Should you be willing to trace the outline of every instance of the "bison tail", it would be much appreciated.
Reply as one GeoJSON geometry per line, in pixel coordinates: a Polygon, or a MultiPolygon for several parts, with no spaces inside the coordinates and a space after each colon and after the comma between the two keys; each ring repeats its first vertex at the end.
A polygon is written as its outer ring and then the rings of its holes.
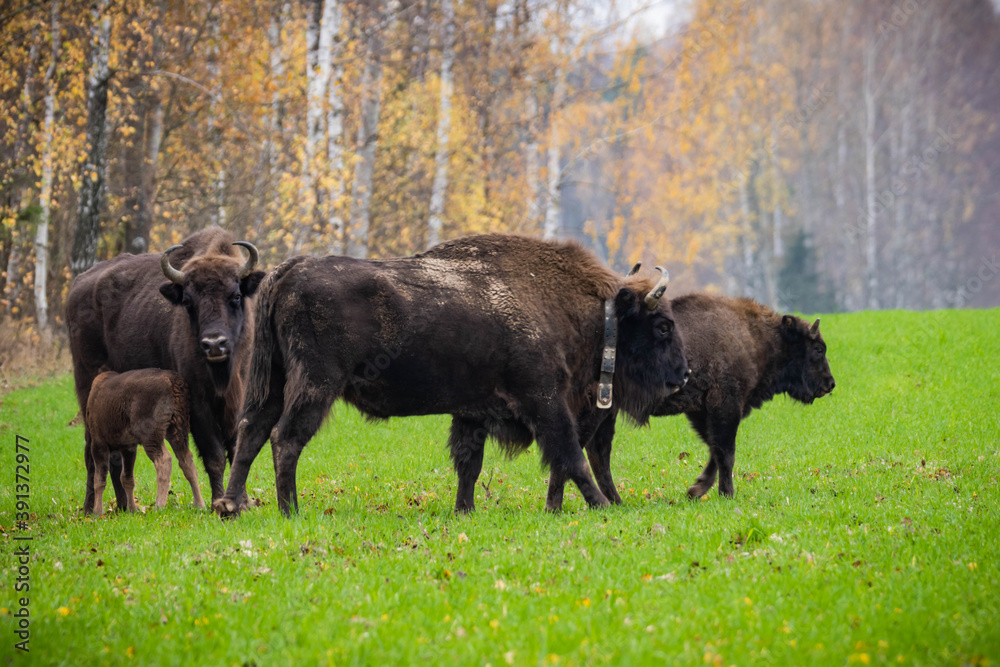
{"type": "Polygon", "coordinates": [[[271,377],[271,367],[276,344],[273,320],[274,309],[276,300],[276,285],[287,272],[304,258],[300,256],[286,261],[267,275],[257,291],[254,327],[250,368],[246,378],[244,403],[241,418],[248,413],[258,411],[264,404],[268,396],[271,377]]]}

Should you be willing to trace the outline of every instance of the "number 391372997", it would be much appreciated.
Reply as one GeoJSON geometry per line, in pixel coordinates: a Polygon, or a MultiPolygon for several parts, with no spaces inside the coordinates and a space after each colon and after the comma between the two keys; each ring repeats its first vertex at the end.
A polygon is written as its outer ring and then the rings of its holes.
{"type": "Polygon", "coordinates": [[[15,508],[17,521],[25,521],[29,519],[30,505],[30,465],[28,439],[17,434],[16,439],[15,462],[16,466],[15,473],[15,508]]]}

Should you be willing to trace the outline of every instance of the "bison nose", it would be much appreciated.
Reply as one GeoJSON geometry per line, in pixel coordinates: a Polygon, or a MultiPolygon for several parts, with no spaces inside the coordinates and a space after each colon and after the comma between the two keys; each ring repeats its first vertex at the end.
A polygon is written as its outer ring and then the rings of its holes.
{"type": "Polygon", "coordinates": [[[207,358],[211,361],[219,361],[224,360],[228,357],[229,351],[229,340],[224,336],[218,335],[202,337],[201,343],[201,347],[207,358]]]}

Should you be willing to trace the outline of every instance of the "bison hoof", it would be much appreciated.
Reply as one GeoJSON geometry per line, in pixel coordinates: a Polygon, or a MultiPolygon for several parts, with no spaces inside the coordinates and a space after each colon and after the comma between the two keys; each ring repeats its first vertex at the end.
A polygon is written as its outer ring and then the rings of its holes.
{"type": "Polygon", "coordinates": [[[215,500],[212,504],[213,509],[222,519],[235,518],[239,516],[240,512],[240,508],[237,503],[230,499],[224,497],[215,500]]]}
{"type": "Polygon", "coordinates": [[[693,500],[701,498],[707,495],[707,491],[710,490],[698,485],[693,485],[688,489],[687,494],[689,499],[693,500]]]}

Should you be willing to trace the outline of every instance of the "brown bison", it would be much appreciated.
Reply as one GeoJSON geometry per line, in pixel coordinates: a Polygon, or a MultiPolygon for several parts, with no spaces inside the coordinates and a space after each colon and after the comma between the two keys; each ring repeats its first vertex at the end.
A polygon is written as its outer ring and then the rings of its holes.
{"type": "MultiPolygon", "coordinates": [[[[690,497],[700,497],[710,490],[718,477],[720,494],[731,497],[734,493],[732,475],[737,430],[742,419],[778,394],[786,393],[794,399],[808,404],[832,391],[836,385],[826,357],[826,345],[820,332],[818,318],[812,325],[793,315],[781,315],[750,299],[698,294],[691,294],[672,299],[671,307],[691,370],[691,378],[681,390],[659,402],[652,414],[659,417],[684,413],[709,450],[709,461],[694,485],[687,490],[690,497]]],[[[607,414],[595,425],[593,437],[584,443],[594,474],[603,493],[615,503],[621,503],[610,471],[610,456],[615,427],[615,414],[607,414]]]]}
{"type": "MultiPolygon", "coordinates": [[[[117,372],[147,368],[174,370],[182,376],[190,389],[191,431],[210,480],[213,499],[222,495],[226,455],[231,457],[235,434],[235,415],[243,395],[238,371],[246,353],[244,327],[249,315],[247,297],[253,295],[265,273],[254,270],[259,253],[249,242],[234,242],[230,233],[219,228],[211,228],[195,233],[162,254],[123,255],[98,264],[75,279],[67,300],[67,315],[77,397],[84,419],[91,383],[103,366],[117,372]],[[250,257],[244,261],[236,244],[245,247],[250,257]]],[[[119,479],[120,457],[112,456],[112,478],[119,507],[127,507],[127,498],[119,479]]],[[[88,478],[84,512],[92,511],[94,499],[92,457],[87,453],[88,478]]],[[[91,439],[88,429],[85,437],[89,451],[91,439]]]]}
{"type": "MultiPolygon", "coordinates": [[[[594,398],[605,348],[605,312],[617,333],[617,362],[613,377],[616,400],[633,418],[643,421],[665,393],[664,383],[680,384],[688,370],[667,300],[660,300],[667,281],[617,277],[577,244],[548,242],[510,235],[483,235],[450,241],[414,257],[365,261],[336,256],[292,258],[270,273],[261,287],[251,365],[238,433],[238,443],[226,495],[213,504],[222,516],[237,514],[250,467],[270,434],[272,441],[279,508],[285,513],[298,508],[296,474],[298,458],[337,398],[342,397],[373,418],[451,413],[460,431],[488,422],[498,412],[516,425],[525,440],[537,439],[543,462],[551,467],[553,485],[573,479],[591,507],[609,504],[589,473],[577,436],[577,417],[594,398]]],[[[470,495],[482,466],[482,451],[470,455],[452,429],[452,451],[459,480],[459,500],[470,495]]],[[[548,509],[558,510],[562,489],[550,490],[548,509]]]]}
{"type": "Polygon", "coordinates": [[[91,386],[86,410],[86,426],[92,440],[88,455],[94,460],[86,466],[94,471],[94,514],[103,514],[103,498],[112,451],[119,452],[123,460],[121,481],[127,496],[127,510],[133,512],[138,510],[134,496],[134,469],[137,445],[141,445],[155,466],[157,477],[156,507],[161,508],[166,505],[170,482],[171,460],[163,445],[164,437],[169,442],[192,489],[195,507],[206,507],[200,491],[193,457],[188,446],[189,422],[189,389],[179,373],[154,369],[143,369],[120,374],[110,371],[103,372],[95,378],[91,386]]]}

